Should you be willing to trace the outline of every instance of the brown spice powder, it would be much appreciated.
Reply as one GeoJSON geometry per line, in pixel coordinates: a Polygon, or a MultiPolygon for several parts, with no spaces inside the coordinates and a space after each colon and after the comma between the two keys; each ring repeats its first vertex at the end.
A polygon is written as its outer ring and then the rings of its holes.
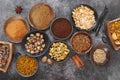
{"type": "Polygon", "coordinates": [[[39,3],[41,4],[36,5],[32,8],[30,12],[30,16],[29,16],[32,23],[37,29],[43,29],[41,30],[48,28],[49,25],[51,20],[54,18],[54,13],[51,7],[46,4],[45,4],[39,3]]]}
{"type": "Polygon", "coordinates": [[[52,26],[52,31],[55,36],[59,38],[65,38],[69,36],[72,30],[72,28],[71,24],[67,19],[63,18],[58,18],[60,19],[55,20],[52,26]]]}
{"type": "Polygon", "coordinates": [[[78,34],[74,36],[73,35],[72,41],[72,45],[75,50],[79,53],[83,52],[89,49],[91,45],[91,43],[90,39],[87,35],[83,34],[78,34]]]}
{"type": "Polygon", "coordinates": [[[8,36],[13,40],[18,41],[22,39],[28,31],[26,26],[24,22],[21,20],[13,20],[15,21],[11,21],[11,22],[7,24],[5,31],[8,36]]]}

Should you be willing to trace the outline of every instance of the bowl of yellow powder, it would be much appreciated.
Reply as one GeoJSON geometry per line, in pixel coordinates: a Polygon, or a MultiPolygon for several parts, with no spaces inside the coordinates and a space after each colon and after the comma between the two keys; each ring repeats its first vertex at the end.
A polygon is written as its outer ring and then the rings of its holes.
{"type": "Polygon", "coordinates": [[[7,19],[4,26],[4,30],[5,34],[11,42],[17,43],[21,42],[24,36],[28,33],[29,29],[30,29],[26,20],[20,16],[13,16],[15,17],[11,17],[7,19]]]}

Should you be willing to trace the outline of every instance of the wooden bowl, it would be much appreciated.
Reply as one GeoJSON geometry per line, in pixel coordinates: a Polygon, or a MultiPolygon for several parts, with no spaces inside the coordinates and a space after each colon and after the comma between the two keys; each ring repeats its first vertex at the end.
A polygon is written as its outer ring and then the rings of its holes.
{"type": "MultiPolygon", "coordinates": [[[[71,38],[70,41],[71,46],[73,50],[77,53],[81,55],[86,54],[90,51],[93,45],[92,38],[91,37],[87,32],[83,31],[78,31],[80,32],[75,32],[71,38]],[[73,46],[72,44],[72,40],[74,36],[78,35],[79,34],[83,34],[89,37],[90,41],[90,46],[86,51],[82,51],[81,53],[76,51],[73,46]]],[[[81,45],[80,43],[79,45],[81,45]]]]}
{"type": "MultiPolygon", "coordinates": [[[[28,14],[28,20],[31,26],[36,29],[39,30],[44,30],[48,28],[50,24],[50,23],[55,16],[55,13],[53,9],[49,4],[43,3],[39,3],[35,5],[30,9],[30,10],[28,14]],[[50,10],[51,11],[50,14],[52,16],[49,22],[49,24],[47,24],[47,25],[43,27],[44,26],[39,26],[43,28],[40,28],[37,26],[36,25],[33,21],[33,19],[31,17],[31,13],[37,8],[43,6],[43,5],[48,7],[50,10]]],[[[40,18],[42,18],[41,16],[40,18]]],[[[43,17],[44,17],[44,16],[43,15],[43,17]]]]}
{"type": "MultiPolygon", "coordinates": [[[[8,18],[4,25],[4,32],[10,42],[16,43],[20,43],[22,40],[23,39],[17,40],[13,40],[6,32],[6,28],[8,24],[9,23],[15,20],[19,20],[23,21],[26,26],[26,27],[28,31],[27,32],[31,31],[30,30],[30,28],[27,22],[23,17],[19,16],[15,16],[8,18]]],[[[19,32],[18,31],[18,33],[19,33],[19,32]]],[[[27,34],[27,33],[26,32],[26,34],[27,34]]],[[[24,34],[24,36],[25,36],[25,35],[24,34]]]]}

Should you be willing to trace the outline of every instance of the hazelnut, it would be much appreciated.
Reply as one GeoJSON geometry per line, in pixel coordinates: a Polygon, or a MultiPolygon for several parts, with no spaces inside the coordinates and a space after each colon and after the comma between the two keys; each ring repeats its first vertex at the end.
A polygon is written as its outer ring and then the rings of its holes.
{"type": "Polygon", "coordinates": [[[43,56],[41,60],[43,63],[47,62],[47,56],[43,56]]]}
{"type": "Polygon", "coordinates": [[[48,59],[47,62],[50,66],[52,64],[52,60],[50,59],[48,59]]]}

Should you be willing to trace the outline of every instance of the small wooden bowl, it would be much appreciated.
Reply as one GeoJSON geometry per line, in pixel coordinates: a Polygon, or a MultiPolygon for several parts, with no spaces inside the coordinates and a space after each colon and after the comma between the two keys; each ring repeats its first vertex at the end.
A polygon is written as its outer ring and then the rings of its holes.
{"type": "MultiPolygon", "coordinates": [[[[81,55],[86,54],[90,51],[93,45],[93,42],[91,37],[87,32],[83,31],[78,31],[80,32],[75,32],[71,38],[70,41],[71,46],[73,50],[77,53],[81,55]],[[75,50],[72,45],[72,40],[74,36],[78,35],[79,34],[83,34],[89,37],[91,43],[89,44],[91,44],[89,48],[88,50],[87,48],[87,50],[80,53],[75,50]]],[[[80,43],[80,45],[81,45],[81,44],[80,43]]]]}
{"type": "Polygon", "coordinates": [[[64,19],[68,21],[69,21],[70,25],[71,23],[70,22],[68,19],[61,17],[55,19],[51,22],[50,27],[50,32],[53,36],[55,39],[61,40],[65,40],[69,38],[72,34],[73,30],[73,26],[71,25],[71,31],[69,35],[68,36],[64,38],[60,38],[54,35],[52,28],[54,22],[59,19],[64,19]]]}
{"type": "Polygon", "coordinates": [[[50,24],[50,23],[55,16],[55,12],[52,7],[48,4],[44,3],[37,3],[37,4],[33,6],[30,10],[28,14],[28,21],[32,27],[38,30],[44,30],[50,27],[49,26],[50,24]],[[48,6],[51,11],[51,13],[52,17],[50,22],[49,21],[49,25],[45,26],[47,27],[41,28],[36,27],[36,23],[35,25],[34,23],[31,17],[30,18],[32,11],[33,11],[38,7],[42,6],[43,5],[48,6]]]}
{"type": "Polygon", "coordinates": [[[47,51],[49,47],[50,43],[49,37],[48,36],[45,32],[41,31],[36,30],[38,31],[33,31],[26,34],[23,39],[21,45],[23,50],[26,55],[33,57],[39,57],[45,54],[46,54],[47,51]],[[27,51],[25,47],[26,41],[27,41],[27,37],[29,37],[31,33],[32,34],[36,34],[37,33],[41,33],[42,34],[45,41],[45,45],[46,45],[44,49],[42,49],[44,50],[36,54],[32,54],[28,52],[27,51]]]}
{"type": "Polygon", "coordinates": [[[104,45],[98,45],[94,47],[90,52],[90,57],[91,63],[95,65],[96,66],[102,66],[106,64],[110,61],[111,57],[111,55],[110,51],[108,47],[104,45]],[[104,50],[107,55],[106,60],[105,59],[104,63],[96,63],[93,58],[93,55],[96,49],[100,49],[104,50]]]}
{"type": "Polygon", "coordinates": [[[25,75],[20,73],[17,69],[16,64],[19,58],[22,58],[20,57],[24,56],[26,55],[21,55],[21,56],[20,55],[16,61],[15,66],[15,70],[16,68],[17,73],[23,77],[30,77],[34,75],[35,75],[36,71],[37,73],[38,67],[38,62],[36,58],[35,57],[37,65],[37,69],[35,70],[33,74],[29,75],[25,75]]]}
{"type": "MultiPolygon", "coordinates": [[[[23,21],[26,26],[27,30],[28,30],[26,34],[30,31],[30,28],[27,22],[23,17],[19,16],[14,16],[9,18],[8,18],[4,25],[4,32],[10,42],[16,43],[20,43],[22,40],[22,39],[18,41],[19,40],[13,40],[6,32],[6,30],[7,24],[15,20],[19,20],[23,21]]],[[[19,32],[18,31],[18,33],[19,33],[19,32]]],[[[25,35],[24,34],[24,36],[25,36],[25,35]]]]}

